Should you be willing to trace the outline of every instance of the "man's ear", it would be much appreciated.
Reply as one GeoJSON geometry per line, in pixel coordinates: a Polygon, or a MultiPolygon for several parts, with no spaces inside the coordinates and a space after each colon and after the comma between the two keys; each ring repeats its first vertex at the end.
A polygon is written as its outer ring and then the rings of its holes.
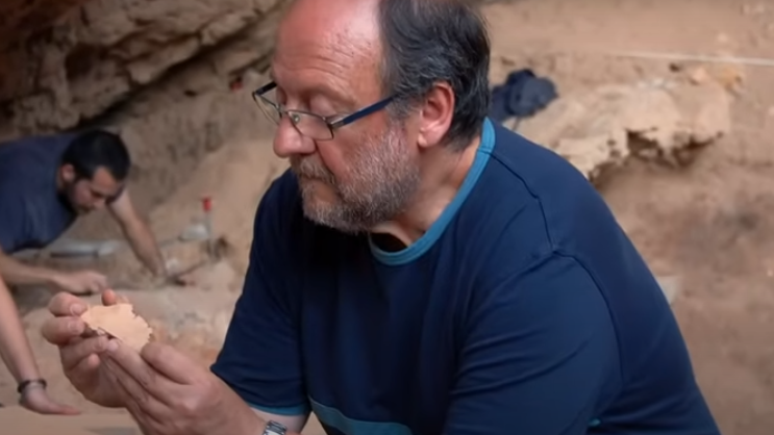
{"type": "Polygon", "coordinates": [[[76,175],[74,167],[70,164],[65,164],[60,167],[60,175],[65,182],[71,183],[76,179],[76,175]]]}
{"type": "Polygon", "coordinates": [[[427,95],[421,107],[419,122],[418,143],[421,147],[431,147],[437,145],[443,141],[450,127],[452,120],[456,102],[454,91],[447,82],[440,82],[435,84],[433,88],[427,95]]]}

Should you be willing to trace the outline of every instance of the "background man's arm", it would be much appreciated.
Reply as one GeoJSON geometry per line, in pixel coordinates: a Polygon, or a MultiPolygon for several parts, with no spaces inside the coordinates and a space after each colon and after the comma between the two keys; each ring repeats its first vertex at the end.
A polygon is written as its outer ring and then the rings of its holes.
{"type": "Polygon", "coordinates": [[[552,255],[535,264],[528,271],[517,273],[504,272],[492,281],[471,310],[461,355],[461,362],[444,431],[444,435],[486,435],[504,433],[520,433],[534,435],[585,435],[597,417],[599,398],[615,393],[622,383],[616,337],[605,300],[588,272],[574,258],[552,255]]]}
{"type": "Polygon", "coordinates": [[[126,238],[138,259],[157,277],[166,277],[166,265],[154,235],[145,219],[141,217],[135,208],[131,200],[128,189],[124,189],[116,199],[109,203],[108,207],[111,213],[119,224],[126,238]]]}
{"type": "Polygon", "coordinates": [[[55,270],[43,267],[33,266],[27,265],[6,254],[0,249],[0,276],[4,281],[10,285],[35,285],[58,286],[58,281],[61,274],[55,270]]]}

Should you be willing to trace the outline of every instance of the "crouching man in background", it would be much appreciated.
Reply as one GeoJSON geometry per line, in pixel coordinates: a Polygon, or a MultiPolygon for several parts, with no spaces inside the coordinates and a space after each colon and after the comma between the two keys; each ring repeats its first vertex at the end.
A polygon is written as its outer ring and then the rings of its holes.
{"type": "Polygon", "coordinates": [[[106,276],[92,271],[65,272],[48,268],[27,266],[9,255],[24,249],[44,248],[64,233],[80,216],[106,207],[117,221],[138,259],[156,276],[165,276],[165,263],[151,230],[135,209],[125,184],[131,164],[129,153],[120,137],[108,132],[96,130],[82,133],[24,138],[0,145],[0,275],[8,285],[43,285],[76,294],[87,294],[101,291],[107,288],[106,276]]]}

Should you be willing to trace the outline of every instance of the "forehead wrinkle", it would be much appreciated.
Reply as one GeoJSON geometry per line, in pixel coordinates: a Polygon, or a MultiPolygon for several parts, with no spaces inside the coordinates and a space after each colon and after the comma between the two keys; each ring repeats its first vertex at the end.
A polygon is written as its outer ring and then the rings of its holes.
{"type": "Polygon", "coordinates": [[[328,94],[333,93],[338,94],[342,93],[347,94],[348,89],[346,80],[342,79],[346,76],[348,68],[340,62],[323,55],[313,56],[305,56],[290,56],[278,58],[272,67],[274,78],[278,85],[288,92],[302,94],[313,93],[317,91],[328,94]]]}
{"type": "Polygon", "coordinates": [[[301,87],[321,83],[336,88],[337,93],[360,97],[356,100],[371,99],[380,94],[381,88],[373,89],[379,78],[379,56],[381,45],[380,33],[378,29],[376,0],[297,0],[280,24],[277,40],[275,62],[278,84],[291,86],[296,82],[301,82],[301,87]]]}
{"type": "Polygon", "coordinates": [[[371,79],[376,59],[373,42],[363,43],[354,43],[343,34],[339,33],[330,37],[329,41],[304,41],[300,43],[279,45],[272,64],[272,76],[279,86],[290,92],[298,92],[299,94],[320,92],[343,102],[354,104],[361,99],[371,97],[371,79]]]}

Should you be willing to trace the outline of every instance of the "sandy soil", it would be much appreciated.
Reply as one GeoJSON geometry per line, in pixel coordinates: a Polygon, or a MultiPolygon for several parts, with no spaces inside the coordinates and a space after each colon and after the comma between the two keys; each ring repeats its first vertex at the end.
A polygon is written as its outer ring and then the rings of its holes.
{"type": "MultiPolygon", "coordinates": [[[[774,349],[770,338],[774,328],[774,237],[768,237],[774,229],[774,148],[767,142],[774,132],[774,75],[769,67],[749,67],[742,69],[744,79],[734,96],[732,134],[702,152],[690,167],[677,170],[635,160],[615,173],[599,189],[656,274],[679,276],[683,289],[673,305],[691,350],[697,376],[725,435],[771,435],[774,431],[774,349]]],[[[518,0],[485,7],[493,38],[493,81],[501,80],[512,69],[528,66],[557,81],[560,93],[611,83],[658,77],[670,73],[669,61],[639,60],[601,54],[603,50],[658,51],[774,58],[774,2],[745,2],[738,0],[518,0]]],[[[204,162],[192,181],[152,214],[155,227],[166,234],[195,217],[198,196],[209,192],[221,205],[216,223],[234,248],[230,255],[236,271],[244,271],[252,214],[270,176],[276,176],[284,166],[271,156],[270,130],[266,128],[266,137],[222,148],[204,162]]],[[[11,386],[0,374],[0,398],[13,396],[11,386]]],[[[41,356],[52,358],[51,349],[37,349],[41,356]]],[[[56,377],[55,365],[46,362],[47,372],[56,377]]],[[[36,347],[42,346],[41,339],[34,339],[36,347]]],[[[60,388],[65,396],[73,392],[60,388]]]]}

